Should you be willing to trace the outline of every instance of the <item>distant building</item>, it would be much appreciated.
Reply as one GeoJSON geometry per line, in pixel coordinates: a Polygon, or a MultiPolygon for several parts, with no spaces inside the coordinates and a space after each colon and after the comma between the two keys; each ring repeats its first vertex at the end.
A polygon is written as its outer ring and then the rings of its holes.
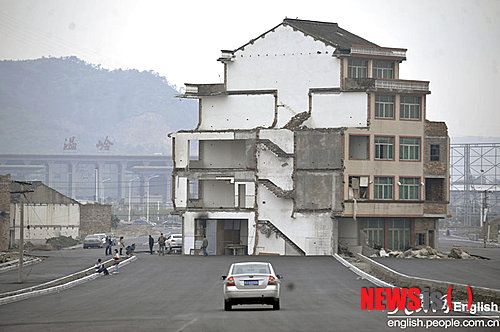
{"type": "Polygon", "coordinates": [[[399,79],[399,66],[406,58],[406,49],[381,47],[349,32],[332,23],[285,19],[282,23],[233,51],[224,51],[218,60],[224,64],[224,84],[187,84],[183,97],[199,99],[199,122],[196,129],[173,133],[174,183],[174,208],[183,218],[184,254],[198,247],[203,236],[207,235],[210,254],[226,254],[246,250],[250,254],[313,255],[329,255],[336,252],[339,244],[347,245],[351,251],[361,250],[362,245],[402,250],[415,245],[437,246],[438,219],[446,217],[449,197],[449,139],[445,123],[427,121],[426,116],[426,97],[429,93],[429,82],[399,79]]]}
{"type": "MultiPolygon", "coordinates": [[[[70,236],[76,239],[83,238],[85,235],[98,232],[109,232],[111,229],[111,206],[98,204],[83,204],[64,195],[47,186],[39,181],[34,181],[31,186],[25,186],[25,189],[30,189],[34,191],[25,194],[24,207],[24,239],[35,244],[41,244],[45,243],[46,239],[59,236],[70,236]]],[[[19,193],[10,194],[10,221],[8,237],[9,248],[18,243],[20,236],[20,212],[21,206],[19,193]]],[[[10,192],[19,192],[21,188],[17,182],[10,183],[10,192]]]]}
{"type": "Polygon", "coordinates": [[[9,240],[10,218],[10,185],[11,181],[10,179],[10,175],[0,175],[0,250],[7,250],[9,246],[9,240]]]}

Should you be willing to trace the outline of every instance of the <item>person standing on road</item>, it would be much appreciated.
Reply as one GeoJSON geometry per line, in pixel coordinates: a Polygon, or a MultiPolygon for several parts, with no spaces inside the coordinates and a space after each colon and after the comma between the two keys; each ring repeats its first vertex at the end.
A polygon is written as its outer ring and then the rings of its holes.
{"type": "Polygon", "coordinates": [[[120,262],[120,256],[118,250],[118,249],[113,250],[115,251],[114,258],[114,272],[112,272],[116,274],[119,273],[118,271],[118,267],[120,262]]]}
{"type": "Polygon", "coordinates": [[[165,244],[166,240],[162,232],[159,238],[158,237],[159,251],[159,255],[164,255],[165,251],[165,244]]]}
{"type": "Polygon", "coordinates": [[[112,243],[111,236],[108,235],[106,238],[106,246],[105,255],[111,255],[112,253],[112,243]]]}
{"type": "Polygon", "coordinates": [[[122,252],[125,247],[124,238],[125,237],[121,236],[119,242],[119,249],[120,247],[119,252],[120,256],[122,256],[122,252]]]}
{"type": "Polygon", "coordinates": [[[153,254],[154,239],[153,238],[150,234],[149,237],[149,244],[150,254],[153,254]]]}
{"type": "Polygon", "coordinates": [[[202,244],[203,255],[205,256],[209,255],[207,253],[208,241],[206,237],[207,236],[204,236],[202,244]]]}

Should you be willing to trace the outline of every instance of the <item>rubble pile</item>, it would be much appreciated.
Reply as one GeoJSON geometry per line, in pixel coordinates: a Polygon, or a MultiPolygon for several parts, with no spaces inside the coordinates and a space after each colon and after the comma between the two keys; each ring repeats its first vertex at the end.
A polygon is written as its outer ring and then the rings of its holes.
{"type": "Polygon", "coordinates": [[[449,254],[448,255],[449,258],[458,259],[476,259],[476,257],[470,255],[468,251],[458,248],[452,248],[449,254]]]}
{"type": "Polygon", "coordinates": [[[408,258],[413,258],[436,259],[444,259],[448,258],[457,259],[476,259],[476,257],[472,256],[465,250],[458,248],[453,248],[448,255],[440,252],[435,249],[428,246],[421,248],[415,248],[409,249],[405,251],[396,251],[387,250],[383,248],[376,253],[370,256],[373,257],[385,257],[408,258]]]}
{"type": "Polygon", "coordinates": [[[67,247],[70,247],[75,245],[78,244],[78,241],[74,239],[70,236],[69,237],[63,236],[58,236],[60,237],[55,237],[47,239],[46,241],[46,245],[47,245],[54,249],[59,249],[67,247]]]}

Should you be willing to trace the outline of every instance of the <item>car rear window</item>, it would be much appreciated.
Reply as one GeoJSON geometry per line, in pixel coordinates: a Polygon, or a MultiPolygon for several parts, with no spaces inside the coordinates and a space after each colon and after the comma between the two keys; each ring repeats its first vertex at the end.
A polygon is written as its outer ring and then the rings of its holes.
{"type": "Polygon", "coordinates": [[[270,270],[268,265],[266,264],[238,264],[233,267],[233,271],[232,274],[240,274],[261,273],[270,274],[270,270]]]}
{"type": "Polygon", "coordinates": [[[175,235],[172,237],[177,239],[178,238],[182,238],[182,236],[175,236],[175,235]]]}

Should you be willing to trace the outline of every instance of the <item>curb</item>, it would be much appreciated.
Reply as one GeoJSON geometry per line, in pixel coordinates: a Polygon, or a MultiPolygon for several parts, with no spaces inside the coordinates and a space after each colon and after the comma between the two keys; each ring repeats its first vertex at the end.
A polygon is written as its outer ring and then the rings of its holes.
{"type": "Polygon", "coordinates": [[[389,283],[383,281],[361,270],[340,256],[336,253],[332,256],[342,264],[349,269],[354,273],[358,275],[363,279],[365,279],[376,285],[380,287],[387,287],[392,288],[397,287],[389,283]]]}
{"type": "MultiPolygon", "coordinates": [[[[0,305],[11,303],[38,296],[45,295],[61,291],[95,279],[101,276],[101,274],[94,273],[92,274],[64,284],[44,289],[32,291],[29,291],[30,288],[27,288],[25,293],[9,296],[0,299],[0,305]]],[[[119,267],[127,265],[131,262],[137,259],[137,256],[133,256],[119,263],[119,267]]],[[[107,269],[111,272],[114,267],[112,266],[107,269]]],[[[82,272],[78,272],[77,274],[82,272]]]]}
{"type": "MultiPolygon", "coordinates": [[[[9,265],[9,266],[1,268],[0,269],[0,273],[1,273],[17,269],[19,268],[19,259],[16,259],[17,262],[9,265]]],[[[23,266],[27,266],[35,264],[40,262],[43,261],[42,259],[37,257],[37,258],[23,262],[23,266]]]]}

